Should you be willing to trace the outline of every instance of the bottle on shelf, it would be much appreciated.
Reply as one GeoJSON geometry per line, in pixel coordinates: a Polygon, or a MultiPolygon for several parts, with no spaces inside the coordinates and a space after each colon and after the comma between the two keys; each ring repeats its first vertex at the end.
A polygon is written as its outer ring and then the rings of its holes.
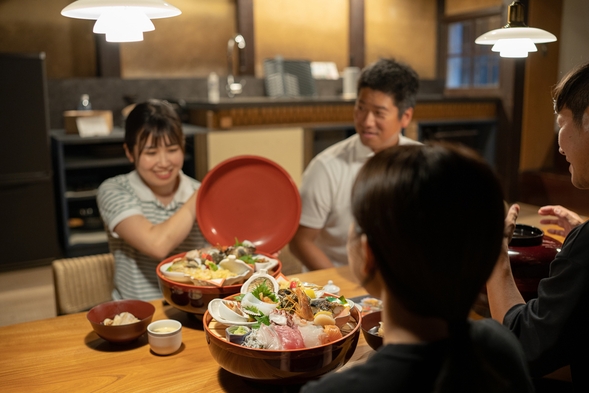
{"type": "Polygon", "coordinates": [[[215,72],[211,72],[208,77],[207,81],[208,93],[208,98],[209,102],[218,103],[220,98],[219,82],[219,78],[217,74],[215,72]]]}
{"type": "Polygon", "coordinates": [[[92,106],[88,94],[82,94],[79,101],[77,109],[80,110],[91,110],[92,108],[92,106]]]}

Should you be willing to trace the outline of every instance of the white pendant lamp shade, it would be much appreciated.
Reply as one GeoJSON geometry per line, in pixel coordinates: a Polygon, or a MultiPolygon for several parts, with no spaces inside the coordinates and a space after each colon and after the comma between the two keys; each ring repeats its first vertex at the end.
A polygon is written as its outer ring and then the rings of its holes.
{"type": "Polygon", "coordinates": [[[500,39],[492,46],[492,51],[496,52],[500,52],[500,57],[523,58],[527,57],[529,52],[536,52],[537,50],[536,46],[532,40],[528,38],[520,38],[518,39],[500,39]]]}
{"type": "Polygon", "coordinates": [[[475,41],[476,44],[485,45],[494,45],[492,50],[496,52],[500,52],[501,57],[527,57],[529,52],[533,52],[537,51],[535,44],[553,42],[557,40],[556,36],[544,30],[526,26],[523,20],[523,6],[519,1],[515,1],[509,6],[508,15],[508,24],[501,28],[490,31],[478,37],[475,41]]]}
{"type": "Polygon", "coordinates": [[[97,20],[104,11],[114,8],[127,7],[131,7],[143,13],[150,19],[166,18],[180,15],[181,11],[177,8],[161,0],[78,0],[65,7],[61,12],[62,16],[81,19],[92,19],[97,20]]]}
{"type": "Polygon", "coordinates": [[[78,0],[65,7],[61,12],[62,16],[81,19],[97,20],[94,26],[93,32],[99,34],[106,34],[106,40],[110,42],[130,42],[143,40],[143,32],[156,30],[150,19],[166,18],[181,15],[181,10],[161,0],[78,0]]]}

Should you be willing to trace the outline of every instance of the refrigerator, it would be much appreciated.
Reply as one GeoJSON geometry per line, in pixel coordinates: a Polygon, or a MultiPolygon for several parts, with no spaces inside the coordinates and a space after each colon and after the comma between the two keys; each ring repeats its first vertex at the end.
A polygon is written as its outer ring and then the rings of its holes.
{"type": "Polygon", "coordinates": [[[10,270],[48,263],[60,255],[59,245],[57,235],[54,191],[50,153],[48,99],[44,53],[0,53],[0,270],[10,270]]]}

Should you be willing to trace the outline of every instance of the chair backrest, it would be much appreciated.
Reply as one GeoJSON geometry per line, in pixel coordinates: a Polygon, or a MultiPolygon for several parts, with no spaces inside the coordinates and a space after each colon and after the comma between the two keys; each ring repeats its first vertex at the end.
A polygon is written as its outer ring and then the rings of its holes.
{"type": "Polygon", "coordinates": [[[58,315],[74,313],[88,310],[98,304],[112,300],[114,268],[114,258],[111,253],[97,255],[59,259],[52,262],[53,275],[55,290],[57,311],[58,315]]]}

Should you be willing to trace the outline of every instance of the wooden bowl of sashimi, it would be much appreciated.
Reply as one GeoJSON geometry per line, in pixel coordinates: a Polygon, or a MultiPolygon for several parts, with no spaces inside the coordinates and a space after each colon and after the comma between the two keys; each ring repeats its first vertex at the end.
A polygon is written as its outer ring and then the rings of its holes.
{"type": "MultiPolygon", "coordinates": [[[[203,324],[210,353],[220,366],[231,373],[259,383],[280,384],[300,384],[319,377],[331,371],[338,369],[347,363],[355,351],[359,337],[362,316],[357,307],[351,307],[348,321],[342,324],[326,326],[331,328],[336,327],[340,330],[334,335],[325,328],[325,333],[318,337],[310,336],[313,329],[299,329],[307,332],[300,334],[294,331],[303,324],[305,328],[313,326],[313,321],[301,321],[291,324],[283,325],[282,331],[277,330],[274,334],[279,346],[295,349],[265,349],[250,347],[252,340],[248,340],[260,329],[268,329],[270,326],[254,325],[248,326],[250,330],[248,338],[240,344],[230,341],[226,330],[237,327],[229,324],[218,322],[208,310],[203,317],[203,324]],[[292,336],[298,336],[299,345],[293,343],[298,340],[292,336]]],[[[239,295],[234,295],[223,299],[233,301],[239,295]]],[[[320,325],[317,330],[322,331],[320,325]]]]}
{"type": "MultiPolygon", "coordinates": [[[[222,299],[228,296],[239,293],[244,280],[238,282],[232,285],[196,285],[189,279],[178,281],[165,274],[166,268],[173,261],[183,257],[188,253],[181,253],[172,256],[159,263],[156,270],[160,289],[166,301],[173,307],[195,315],[200,320],[205,313],[211,300],[216,299],[222,299]]],[[[276,258],[261,252],[257,252],[256,254],[265,256],[269,259],[274,260],[278,263],[267,272],[271,275],[276,278],[281,274],[282,262],[276,258]]]]}

